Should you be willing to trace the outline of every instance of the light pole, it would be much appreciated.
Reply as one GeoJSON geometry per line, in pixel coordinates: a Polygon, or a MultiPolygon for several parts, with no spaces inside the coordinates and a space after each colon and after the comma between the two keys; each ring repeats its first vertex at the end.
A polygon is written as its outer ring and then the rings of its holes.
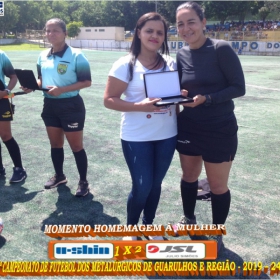
{"type": "Polygon", "coordinates": [[[157,0],[155,0],[155,11],[157,14],[157,0]]]}

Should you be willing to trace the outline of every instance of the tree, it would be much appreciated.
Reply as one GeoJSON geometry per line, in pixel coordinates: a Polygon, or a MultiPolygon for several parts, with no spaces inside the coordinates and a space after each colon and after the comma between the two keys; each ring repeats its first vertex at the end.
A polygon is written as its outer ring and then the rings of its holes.
{"type": "Polygon", "coordinates": [[[6,39],[6,32],[10,32],[13,28],[15,28],[17,23],[19,19],[19,7],[15,4],[12,2],[5,2],[5,4],[4,8],[5,8],[4,12],[4,16],[1,16],[0,19],[0,30],[2,31],[4,39],[5,37],[6,39]]]}
{"type": "Polygon", "coordinates": [[[268,7],[265,6],[259,9],[259,15],[261,18],[263,22],[264,22],[267,16],[269,15],[270,11],[268,7]]]}
{"type": "Polygon", "coordinates": [[[78,36],[79,32],[81,31],[80,28],[81,26],[82,28],[83,24],[82,22],[77,22],[73,21],[75,22],[69,22],[71,23],[67,24],[67,30],[68,36],[72,38],[78,36]]]}
{"type": "Polygon", "coordinates": [[[276,1],[265,1],[263,7],[267,9],[259,9],[259,15],[263,20],[263,16],[268,17],[268,15],[273,19],[278,19],[279,21],[280,7],[280,2],[276,1]],[[267,12],[267,16],[266,14],[267,12]]]}
{"type": "Polygon", "coordinates": [[[83,26],[87,27],[92,26],[103,26],[103,20],[104,16],[107,20],[108,16],[109,15],[104,15],[104,3],[103,1],[92,1],[86,2],[82,1],[80,6],[78,10],[77,10],[72,13],[72,17],[74,21],[81,21],[83,22],[83,26]]]}
{"type": "Polygon", "coordinates": [[[256,2],[248,1],[236,1],[234,7],[235,5],[234,14],[239,21],[243,23],[244,23],[246,15],[250,13],[254,8],[254,7],[256,4],[256,2]]]}
{"type": "Polygon", "coordinates": [[[223,25],[227,18],[235,14],[235,4],[237,4],[233,1],[206,1],[202,4],[205,10],[205,14],[206,18],[213,18],[218,19],[223,25]]]}
{"type": "MultiPolygon", "coordinates": [[[[162,14],[165,18],[168,21],[169,25],[175,24],[176,20],[176,10],[178,7],[180,5],[186,2],[187,1],[164,1],[162,5],[158,5],[158,12],[162,14]]],[[[197,0],[196,2],[198,3],[197,0]]]]}
{"type": "Polygon", "coordinates": [[[63,20],[65,23],[70,22],[70,16],[68,12],[68,5],[69,7],[68,1],[64,1],[60,0],[58,1],[53,1],[51,7],[53,12],[52,13],[52,17],[55,18],[59,18],[63,20]]]}

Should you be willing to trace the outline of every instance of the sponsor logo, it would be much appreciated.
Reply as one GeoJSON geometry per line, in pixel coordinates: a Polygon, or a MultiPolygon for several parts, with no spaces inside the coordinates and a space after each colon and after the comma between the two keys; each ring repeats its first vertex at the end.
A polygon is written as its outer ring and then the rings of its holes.
{"type": "Polygon", "coordinates": [[[57,259],[112,259],[113,257],[113,244],[109,243],[101,243],[103,244],[97,243],[57,243],[55,244],[54,245],[54,257],[57,259]]]}
{"type": "Polygon", "coordinates": [[[149,259],[201,259],[205,258],[206,246],[204,243],[153,243],[148,243],[146,246],[146,257],[149,259]]]}
{"type": "Polygon", "coordinates": [[[188,140],[176,140],[181,143],[186,144],[190,143],[190,141],[188,140]]]}
{"type": "Polygon", "coordinates": [[[75,123],[68,124],[68,127],[71,128],[78,128],[78,125],[80,124],[76,123],[75,123]]]}
{"type": "Polygon", "coordinates": [[[2,116],[2,118],[10,118],[11,116],[11,112],[10,111],[6,111],[2,116]]]}
{"type": "Polygon", "coordinates": [[[2,1],[0,1],[0,16],[4,16],[4,2],[2,1]]]}
{"type": "Polygon", "coordinates": [[[57,68],[57,72],[62,75],[66,73],[68,65],[66,64],[60,64],[62,63],[58,64],[57,68]]]}

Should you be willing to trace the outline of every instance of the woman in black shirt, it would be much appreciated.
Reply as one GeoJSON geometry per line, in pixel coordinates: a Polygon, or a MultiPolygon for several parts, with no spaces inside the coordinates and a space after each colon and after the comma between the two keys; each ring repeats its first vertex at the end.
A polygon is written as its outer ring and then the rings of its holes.
{"type": "MultiPolygon", "coordinates": [[[[187,2],[177,8],[176,16],[178,33],[189,45],[179,50],[177,54],[177,63],[182,90],[187,92],[188,96],[193,98],[195,102],[184,104],[184,109],[178,114],[178,136],[177,149],[180,155],[180,160],[183,173],[181,183],[181,192],[184,214],[179,224],[196,224],[196,218],[194,214],[198,187],[198,178],[204,165],[211,190],[212,212],[213,224],[224,224],[228,215],[230,204],[230,192],[227,185],[231,167],[237,148],[237,132],[238,128],[234,112],[234,104],[232,99],[245,94],[245,84],[243,72],[238,57],[227,42],[206,38],[204,34],[206,23],[202,8],[196,2],[187,2]]],[[[219,251],[222,244],[222,236],[209,236],[209,238],[217,241],[219,251]]],[[[177,225],[172,226],[176,233],[177,225]]]]}

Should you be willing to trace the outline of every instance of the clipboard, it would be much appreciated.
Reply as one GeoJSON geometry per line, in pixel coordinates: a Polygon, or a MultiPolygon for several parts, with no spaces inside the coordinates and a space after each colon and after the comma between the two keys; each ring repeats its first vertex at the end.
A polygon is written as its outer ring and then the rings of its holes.
{"type": "Polygon", "coordinates": [[[37,81],[34,74],[32,70],[22,69],[15,69],[15,72],[18,78],[19,82],[21,86],[32,90],[49,91],[49,89],[44,88],[40,88],[37,83],[37,81]]]}
{"type": "Polygon", "coordinates": [[[147,73],[143,74],[146,97],[151,98],[161,98],[162,100],[153,104],[156,106],[162,106],[180,104],[193,102],[193,99],[185,96],[181,95],[180,85],[178,71],[164,71],[166,72],[147,73]]]}

